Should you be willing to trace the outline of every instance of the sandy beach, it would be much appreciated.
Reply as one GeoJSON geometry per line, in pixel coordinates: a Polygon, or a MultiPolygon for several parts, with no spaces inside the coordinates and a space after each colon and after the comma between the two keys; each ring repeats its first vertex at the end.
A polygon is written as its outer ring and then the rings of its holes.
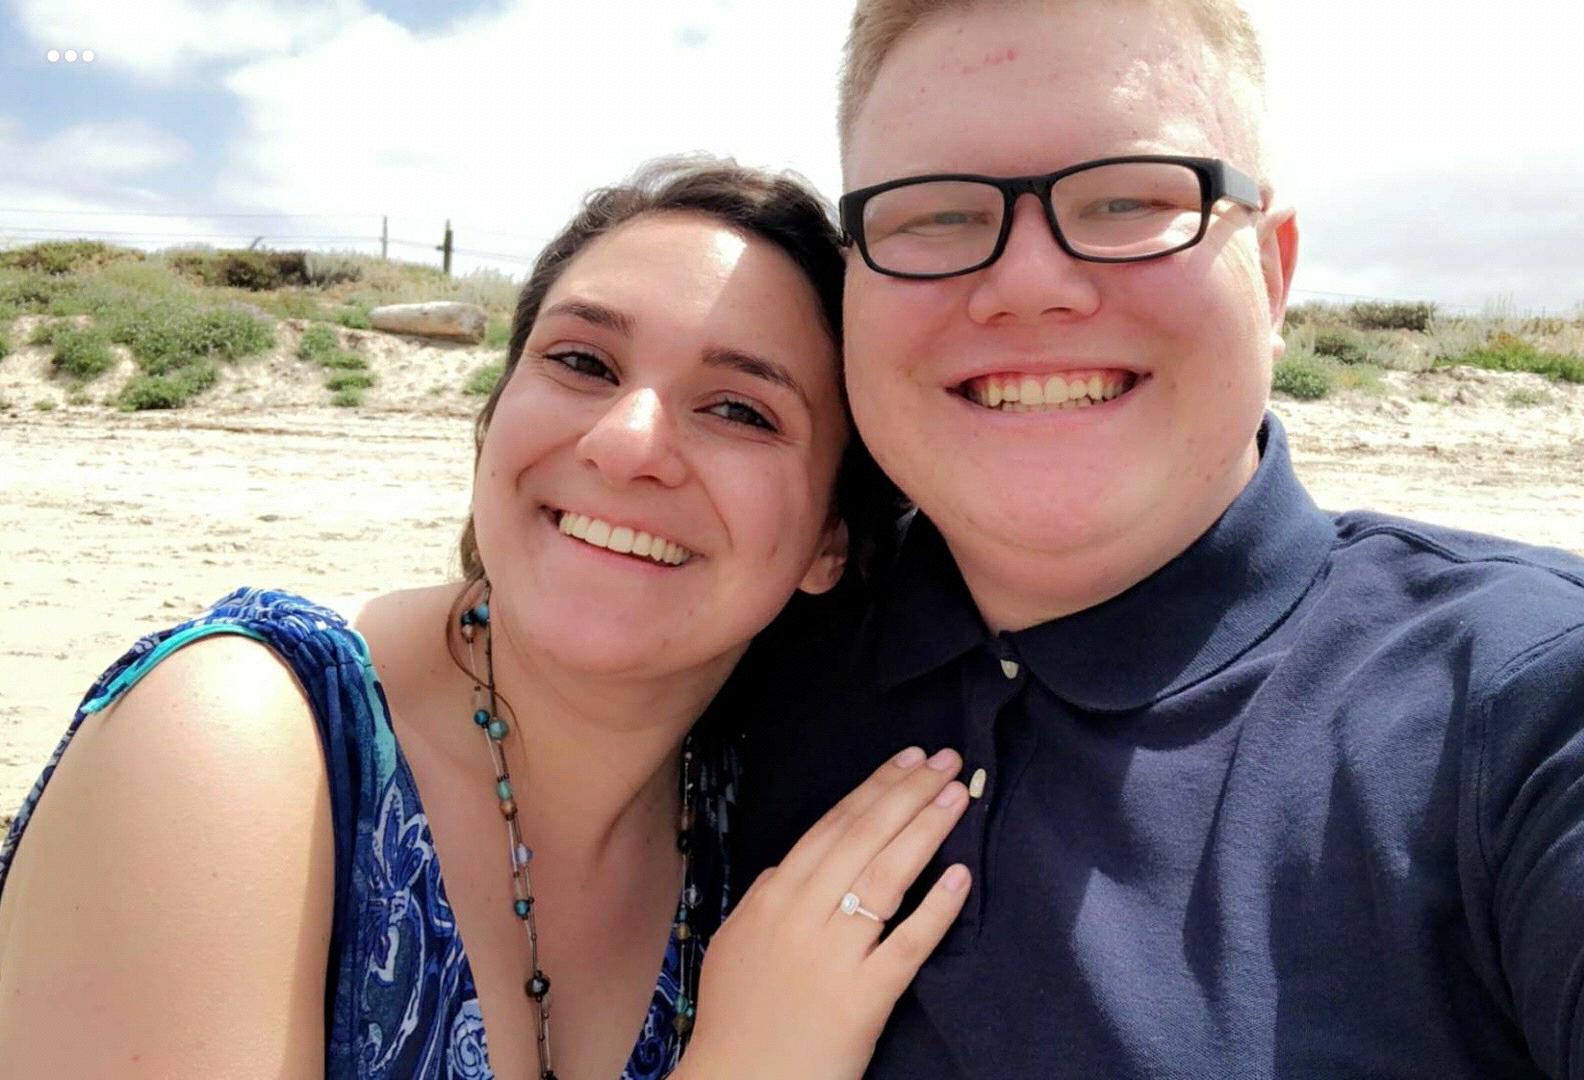
{"type": "MultiPolygon", "coordinates": [[[[267,367],[235,376],[244,390],[216,391],[213,404],[170,413],[125,414],[98,406],[0,411],[0,594],[0,823],[8,819],[30,786],[89,682],[139,635],[188,617],[238,585],[272,585],[325,599],[444,580],[451,572],[471,474],[471,411],[479,402],[456,391],[434,392],[437,365],[451,388],[480,357],[463,349],[380,359],[381,396],[360,410],[339,410],[270,394],[267,367]]],[[[1584,387],[1550,384],[1535,376],[1454,369],[1422,374],[1388,373],[1391,393],[1275,405],[1288,427],[1300,473],[1322,507],[1370,507],[1584,553],[1584,387]],[[1507,396],[1520,386],[1545,393],[1543,405],[1515,408],[1507,396]]],[[[13,356],[0,383],[22,379],[30,368],[13,356]]],[[[27,385],[0,386],[15,400],[31,401],[27,385]]]]}

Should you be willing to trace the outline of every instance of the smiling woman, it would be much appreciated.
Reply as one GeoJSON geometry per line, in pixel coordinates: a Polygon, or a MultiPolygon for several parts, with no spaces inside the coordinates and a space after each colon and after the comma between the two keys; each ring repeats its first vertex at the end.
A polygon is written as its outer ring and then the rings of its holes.
{"type": "Polygon", "coordinates": [[[968,874],[954,867],[884,943],[876,912],[892,912],[968,802],[955,753],[904,752],[837,808],[723,926],[720,915],[748,883],[733,880],[724,842],[734,787],[736,718],[707,708],[748,646],[794,595],[855,586],[854,549],[872,547],[886,492],[848,426],[836,347],[843,260],[826,207],[799,183],[726,164],[668,162],[596,194],[540,257],[518,301],[507,364],[479,417],[472,512],[462,543],[462,581],[383,595],[345,616],[282,592],[240,590],[197,619],[140,641],[94,685],[0,852],[0,1049],[20,1075],[618,1076],[724,1075],[783,1061],[799,1075],[858,1076],[895,999],[962,905],[968,874]],[[72,1038],[71,1025],[86,1009],[98,1019],[95,1040],[72,1038]]]}

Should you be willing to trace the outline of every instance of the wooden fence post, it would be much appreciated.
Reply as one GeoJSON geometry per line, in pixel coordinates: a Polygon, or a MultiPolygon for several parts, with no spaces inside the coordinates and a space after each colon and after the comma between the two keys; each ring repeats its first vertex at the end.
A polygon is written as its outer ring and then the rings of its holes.
{"type": "Polygon", "coordinates": [[[443,271],[449,278],[451,271],[453,243],[453,232],[449,218],[446,223],[443,244],[436,248],[443,253],[443,271]]]}
{"type": "Polygon", "coordinates": [[[388,259],[388,215],[382,217],[381,252],[381,257],[382,261],[388,259]]]}

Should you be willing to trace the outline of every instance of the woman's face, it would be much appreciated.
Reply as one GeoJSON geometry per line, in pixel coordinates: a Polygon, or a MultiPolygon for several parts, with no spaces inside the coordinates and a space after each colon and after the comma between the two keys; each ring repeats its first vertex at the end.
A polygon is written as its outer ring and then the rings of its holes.
{"type": "Polygon", "coordinates": [[[836,582],[845,552],[845,529],[832,519],[832,491],[848,430],[838,388],[837,356],[809,281],[783,251],[701,214],[663,212],[628,222],[585,247],[548,291],[517,368],[500,397],[484,441],[475,480],[473,510],[479,550],[493,587],[494,606],[532,647],[571,667],[615,675],[666,675],[737,660],[751,637],[771,620],[797,588],[821,592],[836,582]]]}

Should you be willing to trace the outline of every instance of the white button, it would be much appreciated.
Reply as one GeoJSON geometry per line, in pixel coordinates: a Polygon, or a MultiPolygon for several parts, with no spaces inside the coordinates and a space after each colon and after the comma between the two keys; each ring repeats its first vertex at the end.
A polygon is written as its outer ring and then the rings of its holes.
{"type": "Polygon", "coordinates": [[[1002,659],[1000,663],[1002,671],[1007,679],[1014,679],[1018,676],[1020,669],[1019,664],[1015,661],[1008,659],[1002,659]]]}
{"type": "Polygon", "coordinates": [[[971,798],[976,799],[982,797],[986,786],[987,774],[985,769],[979,768],[973,773],[968,787],[968,791],[971,798]]]}

